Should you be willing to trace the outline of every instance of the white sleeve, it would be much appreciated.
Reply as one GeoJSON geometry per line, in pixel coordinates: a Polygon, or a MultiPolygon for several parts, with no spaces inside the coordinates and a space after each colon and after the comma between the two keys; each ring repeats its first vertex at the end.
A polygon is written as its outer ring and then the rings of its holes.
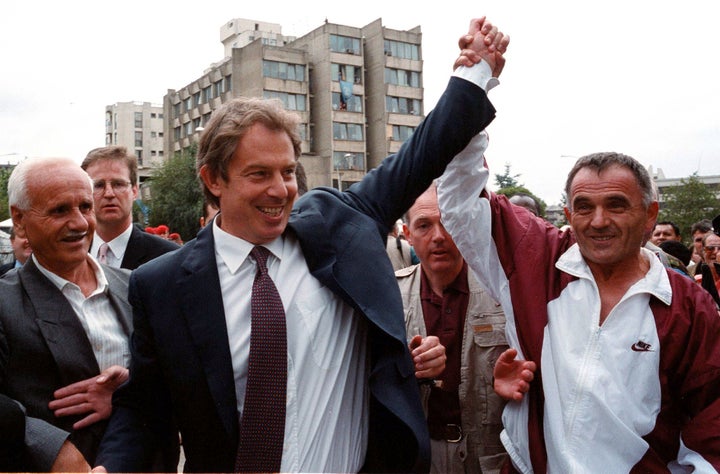
{"type": "Polygon", "coordinates": [[[488,181],[489,171],[484,165],[484,152],[487,148],[488,142],[487,134],[483,131],[474,138],[463,151],[453,159],[438,182],[438,200],[443,224],[448,231],[470,267],[484,286],[497,301],[501,301],[502,292],[507,290],[507,279],[500,263],[492,236],[492,231],[489,200],[480,196],[488,181]]]}

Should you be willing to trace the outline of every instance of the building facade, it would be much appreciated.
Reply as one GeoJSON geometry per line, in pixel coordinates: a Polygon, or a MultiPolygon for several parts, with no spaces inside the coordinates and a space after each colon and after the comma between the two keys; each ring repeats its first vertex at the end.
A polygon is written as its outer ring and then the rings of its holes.
{"type": "Polygon", "coordinates": [[[129,152],[138,157],[139,176],[143,179],[150,175],[153,168],[161,165],[165,160],[164,141],[164,113],[162,105],[155,105],[148,102],[122,102],[106,106],[105,117],[105,142],[106,146],[115,145],[125,146],[129,152]]]}
{"type": "Polygon", "coordinates": [[[389,154],[395,152],[412,133],[424,116],[423,105],[421,35],[419,26],[408,32],[384,28],[380,18],[362,28],[326,23],[298,39],[283,36],[278,25],[234,18],[222,26],[220,35],[228,57],[214,64],[198,79],[178,90],[169,89],[164,99],[165,132],[164,149],[169,155],[186,149],[199,139],[199,135],[214,109],[235,97],[246,96],[280,99],[287,109],[297,112],[301,120],[302,160],[307,175],[309,188],[324,185],[345,189],[359,180],[389,154]]]}

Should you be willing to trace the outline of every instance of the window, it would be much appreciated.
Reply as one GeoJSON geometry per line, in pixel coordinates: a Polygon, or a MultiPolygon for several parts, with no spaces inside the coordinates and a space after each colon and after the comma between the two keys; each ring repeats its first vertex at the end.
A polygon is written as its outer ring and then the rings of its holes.
{"type": "Polygon", "coordinates": [[[333,151],[333,168],[336,170],[364,170],[364,153],[355,153],[339,151],[333,151]]]}
{"type": "Polygon", "coordinates": [[[385,68],[385,82],[389,84],[414,87],[420,87],[420,74],[416,71],[401,70],[390,68],[385,68]]]}
{"type": "Polygon", "coordinates": [[[333,138],[337,140],[362,141],[363,139],[362,126],[359,124],[337,122],[333,122],[333,138]]]}
{"type": "Polygon", "coordinates": [[[359,66],[346,65],[331,63],[331,80],[336,81],[346,81],[358,84],[362,84],[362,68],[359,66]]]}
{"type": "Polygon", "coordinates": [[[158,132],[158,137],[163,137],[164,135],[164,133],[162,132],[158,132]]]}
{"type": "Polygon", "coordinates": [[[193,120],[193,132],[197,131],[197,127],[198,129],[201,125],[201,118],[199,117],[193,120]]]}
{"type": "Polygon", "coordinates": [[[157,136],[157,132],[153,131],[151,133],[151,138],[156,138],[157,136]]]}
{"type": "Polygon", "coordinates": [[[302,141],[307,141],[307,128],[306,124],[302,123],[298,125],[298,133],[302,141]]]}
{"type": "Polygon", "coordinates": [[[281,62],[264,60],[263,63],[263,76],[266,77],[297,81],[301,82],[305,80],[305,65],[293,64],[281,62]]]}
{"type": "Polygon", "coordinates": [[[340,52],[349,54],[360,55],[360,41],[358,38],[354,38],[345,36],[330,34],[330,50],[336,52],[340,52]]]}
{"type": "Polygon", "coordinates": [[[405,59],[418,60],[419,58],[419,48],[417,44],[403,42],[390,40],[385,40],[384,45],[384,51],[387,56],[397,57],[405,59]]]}
{"type": "Polygon", "coordinates": [[[202,116],[202,120],[201,122],[202,126],[205,126],[210,119],[211,117],[211,112],[208,112],[202,116]]]}
{"type": "Polygon", "coordinates": [[[278,99],[282,101],[284,106],[287,110],[302,111],[306,111],[306,99],[305,95],[295,94],[273,91],[269,91],[265,90],[263,94],[265,99],[278,99]]]}
{"type": "Polygon", "coordinates": [[[341,99],[341,94],[337,92],[332,92],[332,106],[333,110],[345,110],[349,112],[362,112],[362,96],[358,96],[354,95],[349,98],[346,103],[344,109],[341,99]]]}
{"type": "Polygon", "coordinates": [[[137,149],[135,150],[135,154],[136,156],[138,161],[138,165],[141,166],[143,165],[143,156],[142,149],[137,149]]]}
{"type": "Polygon", "coordinates": [[[222,80],[219,80],[213,84],[214,90],[214,96],[216,97],[220,97],[220,96],[224,91],[224,84],[222,80]]]}
{"type": "Polygon", "coordinates": [[[414,115],[421,115],[421,100],[402,97],[398,97],[386,96],[386,112],[414,115]]]}
{"type": "Polygon", "coordinates": [[[151,119],[153,119],[157,118],[157,114],[155,113],[151,113],[151,119]]]}
{"type": "Polygon", "coordinates": [[[232,79],[231,75],[227,75],[229,76],[225,76],[224,80],[225,82],[225,91],[228,92],[232,90],[232,83],[231,79],[232,79]]]}
{"type": "Polygon", "coordinates": [[[191,97],[188,97],[188,98],[184,100],[184,112],[185,112],[189,111],[192,107],[191,106],[192,102],[191,101],[191,97]]]}
{"type": "Polygon", "coordinates": [[[174,140],[176,140],[176,141],[181,139],[181,127],[175,127],[174,130],[174,140]]]}
{"type": "Polygon", "coordinates": [[[143,133],[141,132],[136,131],[134,135],[135,137],[135,146],[138,147],[142,147],[143,145],[143,133]]]}
{"type": "Polygon", "coordinates": [[[174,118],[179,118],[181,114],[181,104],[180,102],[173,105],[173,110],[174,118]]]}
{"type": "Polygon", "coordinates": [[[143,126],[143,116],[142,112],[134,112],[134,127],[137,128],[142,128],[143,126]]]}
{"type": "Polygon", "coordinates": [[[164,156],[164,152],[163,150],[159,150],[158,153],[160,157],[164,156]]]}
{"type": "Polygon", "coordinates": [[[191,136],[193,132],[193,126],[192,122],[188,122],[184,124],[184,133],[183,135],[187,137],[187,136],[191,136]]]}
{"type": "Polygon", "coordinates": [[[157,156],[157,152],[156,150],[152,150],[151,152],[151,156],[157,156]]]}
{"type": "Polygon", "coordinates": [[[165,118],[164,117],[164,115],[165,114],[162,113],[158,114],[158,118],[161,119],[165,118]]]}
{"type": "Polygon", "coordinates": [[[195,92],[192,97],[193,101],[193,107],[196,107],[200,105],[201,103],[201,99],[200,92],[195,92]]]}
{"type": "Polygon", "coordinates": [[[411,137],[414,131],[414,127],[394,125],[393,124],[392,129],[393,134],[392,139],[395,141],[400,141],[404,142],[406,140],[411,137]]]}
{"type": "Polygon", "coordinates": [[[202,99],[203,103],[209,103],[212,98],[213,98],[212,93],[212,86],[208,86],[202,89],[202,99]]]}

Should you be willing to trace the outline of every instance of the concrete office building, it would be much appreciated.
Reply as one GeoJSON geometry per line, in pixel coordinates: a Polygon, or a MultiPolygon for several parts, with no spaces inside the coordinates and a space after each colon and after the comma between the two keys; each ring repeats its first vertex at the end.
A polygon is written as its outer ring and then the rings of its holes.
{"type": "Polygon", "coordinates": [[[164,116],[163,107],[146,102],[122,102],[106,106],[105,119],[105,146],[116,145],[125,146],[128,151],[138,157],[139,173],[141,180],[149,176],[153,168],[160,166],[163,162],[165,157],[164,148],[164,116]]]}
{"type": "Polygon", "coordinates": [[[165,149],[167,154],[179,152],[198,140],[200,132],[214,109],[236,96],[276,98],[282,101],[287,109],[297,112],[301,118],[302,158],[310,187],[325,185],[346,189],[391,153],[397,151],[423,118],[421,35],[419,26],[409,31],[393,30],[383,27],[380,19],[360,28],[328,23],[297,39],[283,36],[278,25],[234,18],[224,25],[220,33],[228,57],[210,66],[201,77],[179,90],[169,90],[164,99],[165,129],[165,149]]]}

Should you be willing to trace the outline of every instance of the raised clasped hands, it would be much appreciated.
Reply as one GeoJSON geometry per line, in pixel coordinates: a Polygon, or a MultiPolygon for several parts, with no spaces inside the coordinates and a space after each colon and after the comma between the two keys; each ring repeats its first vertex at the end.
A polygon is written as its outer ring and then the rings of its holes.
{"type": "Polygon", "coordinates": [[[471,20],[468,33],[460,37],[458,44],[462,52],[454,64],[454,69],[462,65],[469,67],[483,60],[485,60],[491,68],[493,77],[498,77],[504,68],[505,62],[504,54],[506,51],[510,41],[510,37],[499,30],[493,25],[483,17],[471,20]]]}
{"type": "Polygon", "coordinates": [[[55,399],[49,403],[49,408],[54,411],[55,416],[87,415],[73,425],[73,429],[81,429],[101,420],[109,418],[112,408],[112,393],[130,377],[128,369],[118,366],[110,366],[99,375],[67,386],[59,389],[54,392],[55,399]]]}

